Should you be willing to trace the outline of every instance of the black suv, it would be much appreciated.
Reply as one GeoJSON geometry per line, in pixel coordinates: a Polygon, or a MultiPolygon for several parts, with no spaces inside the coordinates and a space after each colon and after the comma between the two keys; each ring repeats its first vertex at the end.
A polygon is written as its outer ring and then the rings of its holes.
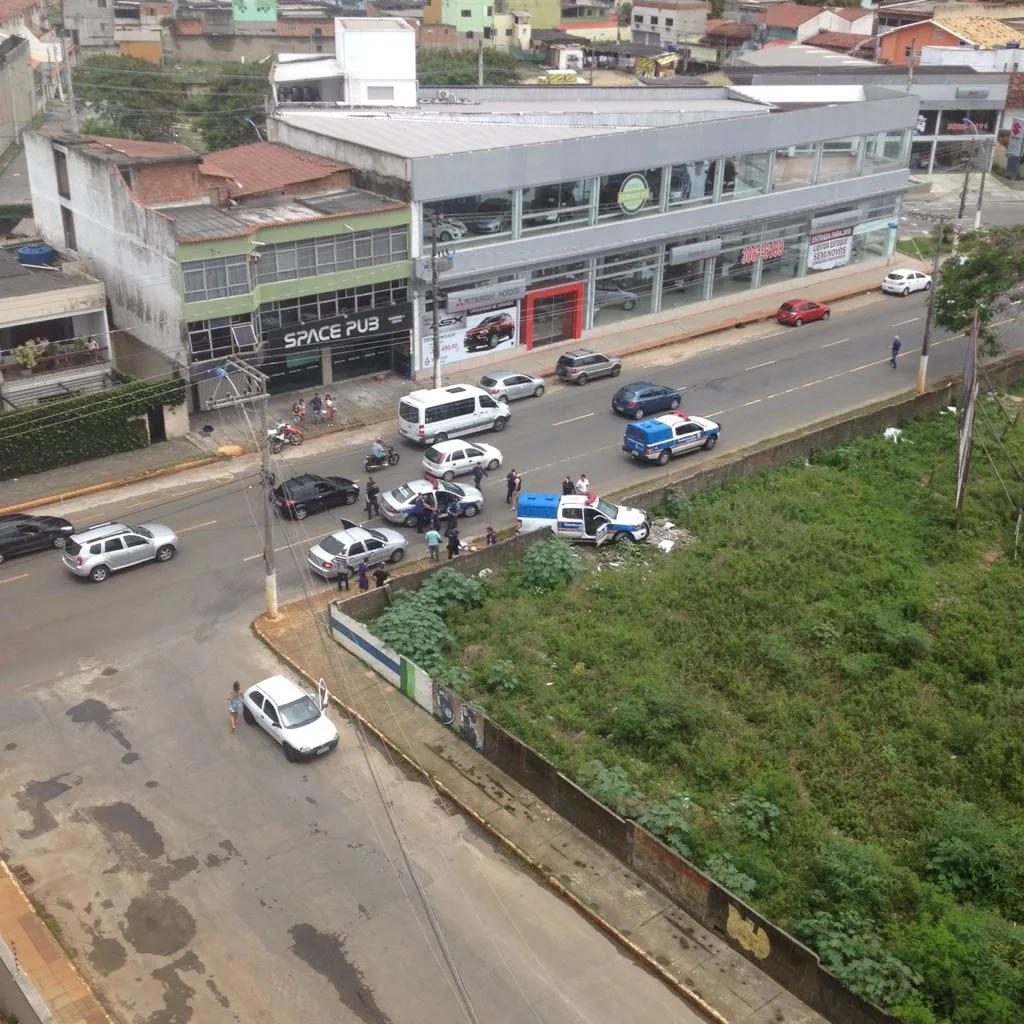
{"type": "Polygon", "coordinates": [[[283,482],[274,489],[272,500],[280,514],[299,520],[305,519],[309,513],[356,502],[359,494],[359,486],[349,479],[335,476],[325,477],[312,474],[303,474],[283,482]]]}
{"type": "Polygon", "coordinates": [[[467,352],[474,351],[479,348],[492,349],[502,342],[513,339],[515,335],[515,322],[509,313],[497,313],[486,317],[473,327],[469,328],[465,333],[464,346],[467,352]]]}
{"type": "Polygon", "coordinates": [[[579,349],[564,354],[559,357],[556,368],[558,377],[563,381],[584,385],[591,379],[607,376],[617,377],[621,370],[621,362],[591,350],[579,349]]]}

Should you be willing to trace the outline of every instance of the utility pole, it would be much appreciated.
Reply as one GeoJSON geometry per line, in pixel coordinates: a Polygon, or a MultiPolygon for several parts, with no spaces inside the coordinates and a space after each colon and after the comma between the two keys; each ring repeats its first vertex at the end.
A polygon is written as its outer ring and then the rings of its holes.
{"type": "Polygon", "coordinates": [[[936,241],[933,257],[932,272],[932,286],[929,291],[926,312],[926,319],[922,341],[916,384],[916,389],[919,394],[924,392],[926,384],[928,353],[934,309],[936,289],[940,263],[941,248],[944,232],[944,223],[941,219],[938,223],[936,241]]]}
{"type": "Polygon", "coordinates": [[[431,286],[432,308],[432,343],[433,365],[433,388],[441,388],[441,355],[439,306],[440,302],[439,285],[438,222],[437,213],[431,215],[432,240],[431,245],[431,286]]]}
{"type": "Polygon", "coordinates": [[[484,86],[484,53],[483,40],[480,40],[478,44],[477,67],[477,82],[478,86],[484,86]]]}

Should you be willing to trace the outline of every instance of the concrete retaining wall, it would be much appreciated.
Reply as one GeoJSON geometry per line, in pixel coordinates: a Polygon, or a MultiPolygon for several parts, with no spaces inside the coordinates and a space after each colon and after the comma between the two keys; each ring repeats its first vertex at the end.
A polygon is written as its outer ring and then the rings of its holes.
{"type": "Polygon", "coordinates": [[[4,942],[0,940],[0,1014],[21,1024],[53,1024],[53,1018],[25,973],[20,968],[12,951],[4,942]]]}

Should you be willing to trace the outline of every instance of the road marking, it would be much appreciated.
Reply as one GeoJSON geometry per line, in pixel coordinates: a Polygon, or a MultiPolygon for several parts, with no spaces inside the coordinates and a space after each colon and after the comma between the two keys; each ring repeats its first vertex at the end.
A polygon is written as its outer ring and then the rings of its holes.
{"type": "Polygon", "coordinates": [[[853,339],[849,338],[842,339],[822,345],[821,348],[827,348],[831,347],[848,342],[853,339]]]}
{"type": "MultiPolygon", "coordinates": [[[[745,403],[744,402],[743,407],[747,407],[758,404],[765,399],[763,398],[759,398],[745,403]]],[[[770,398],[774,396],[766,396],[770,398]]]]}
{"type": "Polygon", "coordinates": [[[897,327],[916,322],[920,320],[920,317],[915,317],[913,318],[895,323],[891,326],[897,327]]]}
{"type": "Polygon", "coordinates": [[[180,528],[175,532],[180,533],[188,532],[216,524],[217,520],[211,520],[188,527],[180,528]]]}
{"type": "Polygon", "coordinates": [[[745,368],[745,372],[750,372],[754,370],[762,368],[776,364],[776,360],[771,360],[749,367],[745,368]]]}
{"type": "Polygon", "coordinates": [[[595,412],[592,412],[587,414],[556,422],[551,425],[554,427],[564,425],[588,418],[594,416],[595,412]]]}
{"type": "MultiPolygon", "coordinates": [[[[262,558],[263,556],[263,552],[243,558],[243,562],[246,562],[262,558]]],[[[277,553],[288,550],[290,549],[291,545],[282,545],[284,546],[275,547],[273,552],[277,553]]]]}
{"type": "Polygon", "coordinates": [[[31,574],[26,573],[0,580],[0,584],[10,583],[22,579],[27,578],[31,574]]]}

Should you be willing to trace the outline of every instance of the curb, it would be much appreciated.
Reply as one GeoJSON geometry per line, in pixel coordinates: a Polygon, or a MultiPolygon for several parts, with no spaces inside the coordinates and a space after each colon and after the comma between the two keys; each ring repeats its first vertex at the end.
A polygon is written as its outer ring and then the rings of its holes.
{"type": "MultiPolygon", "coordinates": [[[[451,791],[438,777],[430,772],[366,718],[328,690],[329,698],[336,706],[418,774],[441,796],[498,841],[562,898],[613,939],[651,973],[716,1024],[732,1024],[729,1020],[660,964],[657,959],[637,945],[576,895],[529,854],[451,791]]],[[[252,632],[277,657],[314,687],[319,683],[303,667],[281,651],[259,627],[261,616],[251,623],[252,632]]]]}
{"type": "MultiPolygon", "coordinates": [[[[75,498],[106,491],[208,465],[230,456],[225,455],[194,460],[77,489],[60,494],[30,500],[0,509],[0,515],[21,512],[75,498]]],[[[773,309],[755,311],[743,317],[727,318],[715,324],[691,332],[658,338],[632,346],[611,350],[611,356],[622,357],[638,354],[736,328],[737,329],[774,318],[777,310],[773,309]]],[[[829,296],[827,302],[834,302],[877,291],[878,285],[858,287],[829,296]]],[[[330,433],[343,433],[357,428],[374,426],[388,419],[380,419],[369,422],[361,421],[344,424],[316,436],[325,436],[330,433]]],[[[555,378],[558,374],[555,366],[535,373],[542,378],[555,378]]],[[[237,454],[248,454],[243,450],[237,454]]]]}

